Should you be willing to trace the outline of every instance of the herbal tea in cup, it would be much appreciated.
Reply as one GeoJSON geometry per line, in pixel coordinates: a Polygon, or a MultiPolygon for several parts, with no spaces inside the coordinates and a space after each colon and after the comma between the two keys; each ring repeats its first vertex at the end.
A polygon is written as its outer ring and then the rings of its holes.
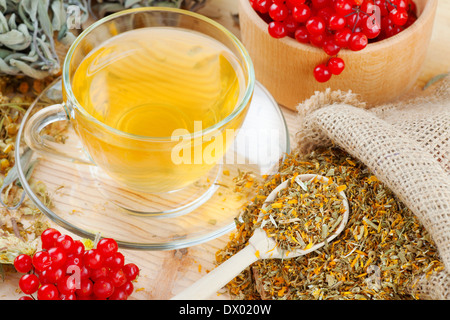
{"type": "MultiPolygon", "coordinates": [[[[63,81],[64,103],[34,116],[25,132],[28,144],[34,149],[62,156],[57,149],[42,146],[36,128],[40,128],[57,119],[62,121],[61,114],[68,115],[81,142],[92,163],[100,168],[116,181],[133,190],[152,193],[158,193],[178,190],[195,182],[215,166],[234,139],[234,134],[241,126],[250,103],[254,85],[254,75],[251,61],[242,45],[233,35],[220,25],[200,15],[184,10],[164,8],[143,8],[123,11],[100,20],[89,27],[74,41],[66,57],[63,68],[63,81]]],[[[72,155],[69,159],[77,161],[77,157],[72,155]]]]}

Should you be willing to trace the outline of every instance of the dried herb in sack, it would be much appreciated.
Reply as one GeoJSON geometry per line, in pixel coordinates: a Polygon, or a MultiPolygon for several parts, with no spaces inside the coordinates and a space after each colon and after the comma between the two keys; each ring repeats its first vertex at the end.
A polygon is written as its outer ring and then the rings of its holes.
{"type": "Polygon", "coordinates": [[[390,104],[371,106],[359,101],[358,96],[350,92],[332,91],[328,89],[313,96],[298,106],[299,117],[296,150],[304,154],[319,147],[338,146],[367,165],[370,170],[376,174],[377,178],[393,191],[398,197],[414,214],[430,235],[434,242],[445,267],[441,272],[434,274],[422,274],[419,283],[412,288],[415,293],[426,299],[450,299],[450,212],[450,130],[450,76],[444,74],[434,76],[424,88],[417,88],[404,97],[390,104]]]}
{"type": "Polygon", "coordinates": [[[314,151],[304,156],[297,153],[290,154],[280,167],[279,173],[266,179],[259,187],[258,192],[252,202],[245,207],[240,217],[236,220],[237,228],[226,247],[216,253],[216,260],[219,264],[243,248],[252,234],[255,227],[260,208],[271,191],[280,183],[298,174],[320,174],[332,178],[337,185],[347,185],[345,192],[350,206],[349,222],[343,232],[333,241],[317,251],[301,257],[290,259],[266,259],[255,263],[225,286],[234,299],[414,299],[418,297],[410,293],[409,289],[415,285],[418,276],[423,274],[430,275],[443,269],[443,264],[439,257],[436,247],[428,233],[409,209],[382,183],[371,173],[365,165],[342,150],[335,148],[326,148],[314,151]]]}

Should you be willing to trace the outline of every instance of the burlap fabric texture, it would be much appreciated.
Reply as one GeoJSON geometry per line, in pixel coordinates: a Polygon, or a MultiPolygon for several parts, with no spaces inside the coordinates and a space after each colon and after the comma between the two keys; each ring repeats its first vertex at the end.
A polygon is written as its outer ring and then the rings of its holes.
{"type": "Polygon", "coordinates": [[[450,76],[423,90],[415,90],[413,94],[395,103],[376,106],[368,106],[359,100],[357,95],[350,92],[332,91],[317,92],[309,99],[298,105],[299,127],[296,137],[295,148],[301,153],[307,153],[320,146],[336,145],[360,160],[408,206],[431,235],[437,247],[446,269],[427,277],[422,276],[410,291],[424,299],[450,299],[450,76]]]}

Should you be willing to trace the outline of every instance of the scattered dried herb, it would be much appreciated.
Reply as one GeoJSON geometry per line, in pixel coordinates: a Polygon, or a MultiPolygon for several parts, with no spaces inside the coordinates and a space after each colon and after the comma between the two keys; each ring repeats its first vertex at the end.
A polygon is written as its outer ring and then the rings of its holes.
{"type": "Polygon", "coordinates": [[[71,44],[76,36],[70,31],[67,25],[69,10],[70,6],[78,8],[80,23],[88,19],[87,0],[70,0],[66,1],[56,0],[5,0],[0,2],[0,72],[9,75],[25,75],[37,79],[42,79],[48,76],[57,74],[60,70],[60,61],[55,46],[55,39],[65,45],[71,44]]]}
{"type": "Polygon", "coordinates": [[[288,155],[277,174],[267,177],[263,183],[259,185],[257,194],[236,220],[237,231],[231,235],[226,247],[216,253],[216,263],[220,264],[243,248],[257,226],[256,221],[265,199],[274,188],[287,179],[291,179],[296,174],[318,174],[332,178],[337,185],[347,185],[345,192],[350,206],[349,220],[345,229],[336,239],[317,251],[301,257],[290,259],[269,259],[256,262],[227,284],[227,288],[233,299],[416,299],[421,298],[410,294],[411,290],[421,276],[441,271],[444,267],[434,243],[428,233],[409,209],[367,169],[365,165],[342,150],[333,148],[317,150],[305,156],[293,153],[288,155]]]}
{"type": "MultiPolygon", "coordinates": [[[[4,203],[11,204],[18,203],[23,196],[23,192],[16,180],[14,170],[15,161],[14,152],[16,148],[16,136],[23,116],[31,103],[45,86],[54,79],[36,80],[24,77],[3,76],[0,81],[0,186],[2,191],[0,195],[4,203]]],[[[0,205],[0,264],[10,265],[16,256],[21,253],[31,254],[37,249],[37,237],[49,226],[48,221],[28,198],[16,209],[12,211],[0,205]]],[[[31,181],[31,187],[47,206],[52,204],[45,185],[38,181],[31,181]]]]}
{"type": "Polygon", "coordinates": [[[188,10],[195,11],[201,8],[205,5],[208,0],[98,0],[92,4],[92,8],[96,17],[96,18],[103,17],[108,14],[126,9],[139,7],[158,6],[180,8],[188,10]]]}
{"type": "MultiPolygon", "coordinates": [[[[0,5],[0,73],[11,75],[25,75],[35,79],[39,79],[58,74],[60,70],[60,60],[57,48],[57,43],[66,48],[73,42],[83,25],[88,19],[95,20],[111,13],[130,8],[149,6],[158,6],[177,7],[194,11],[204,6],[207,0],[90,0],[1,0],[0,5]]],[[[27,90],[23,87],[18,90],[27,90]]]]}

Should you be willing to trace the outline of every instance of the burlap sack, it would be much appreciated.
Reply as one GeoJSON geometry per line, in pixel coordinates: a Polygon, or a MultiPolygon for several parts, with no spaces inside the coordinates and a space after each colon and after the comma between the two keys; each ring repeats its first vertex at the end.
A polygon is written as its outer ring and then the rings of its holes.
{"type": "Polygon", "coordinates": [[[307,153],[319,146],[329,146],[335,144],[363,162],[372,172],[404,202],[417,217],[433,238],[445,267],[443,271],[428,277],[422,276],[410,290],[424,299],[450,299],[450,113],[450,78],[447,77],[425,91],[419,90],[413,96],[391,104],[371,107],[362,102],[351,92],[332,91],[319,92],[298,106],[299,122],[295,148],[302,153],[307,153]]]}

